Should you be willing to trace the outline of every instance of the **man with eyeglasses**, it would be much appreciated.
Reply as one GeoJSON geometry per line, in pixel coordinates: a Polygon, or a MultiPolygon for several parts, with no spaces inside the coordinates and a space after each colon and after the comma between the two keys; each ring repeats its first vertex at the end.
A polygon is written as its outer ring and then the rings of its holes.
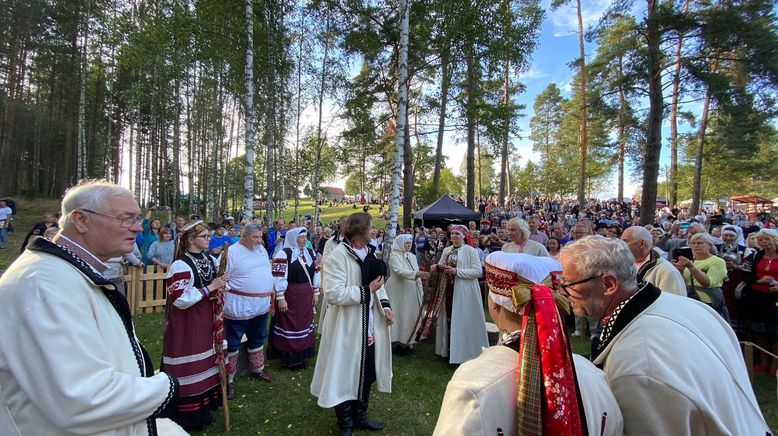
{"type": "Polygon", "coordinates": [[[770,430],[762,415],[751,386],[736,336],[728,324],[707,305],[688,298],[661,291],[649,283],[637,283],[635,260],[626,243],[618,239],[588,236],[563,247],[560,257],[563,272],[560,285],[578,316],[597,317],[604,323],[599,343],[592,350],[593,363],[604,370],[607,381],[620,407],[624,420],[624,434],[669,435],[733,434],[740,435],[768,435],[770,430]]]}
{"type": "Polygon", "coordinates": [[[168,414],[178,390],[178,381],[164,373],[154,374],[151,361],[136,337],[127,301],[104,275],[108,259],[133,251],[136,234],[142,230],[140,211],[131,191],[108,182],[90,181],[73,187],[66,192],[62,202],[61,231],[50,240],[37,237],[0,279],[0,329],[8,334],[0,335],[0,428],[13,434],[48,435],[81,434],[142,435],[155,432],[156,418],[168,414]]]}

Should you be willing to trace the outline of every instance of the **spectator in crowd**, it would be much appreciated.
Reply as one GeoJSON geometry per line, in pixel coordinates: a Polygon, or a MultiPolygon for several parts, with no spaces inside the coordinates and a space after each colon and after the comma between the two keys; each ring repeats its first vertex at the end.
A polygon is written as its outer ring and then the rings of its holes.
{"type": "Polygon", "coordinates": [[[557,222],[552,225],[552,233],[551,237],[555,238],[560,246],[560,247],[566,245],[571,239],[567,235],[565,229],[565,225],[561,222],[557,222]]]}
{"type": "Polygon", "coordinates": [[[709,234],[703,232],[694,234],[689,240],[693,256],[693,260],[681,255],[671,261],[684,276],[686,282],[688,295],[707,304],[729,322],[729,315],[723,297],[722,284],[727,275],[726,263],[721,258],[711,255],[710,251],[713,247],[713,242],[709,234]]]}
{"type": "Polygon", "coordinates": [[[513,218],[507,222],[507,230],[510,241],[502,246],[502,251],[513,253],[525,253],[537,256],[548,256],[548,252],[544,246],[534,240],[528,239],[530,231],[527,221],[519,218],[513,218]]]}
{"type": "Polygon", "coordinates": [[[222,225],[217,225],[217,226],[210,240],[208,248],[209,253],[214,256],[219,256],[223,250],[225,245],[229,246],[232,242],[230,235],[226,234],[226,228],[222,225]]]}
{"type": "Polygon", "coordinates": [[[646,281],[663,291],[683,296],[687,295],[686,285],[680,272],[669,262],[661,258],[657,252],[652,249],[653,239],[651,234],[645,227],[633,226],[624,231],[621,238],[627,245],[635,260],[637,271],[638,282],[646,281]]]}
{"type": "Polygon", "coordinates": [[[547,243],[549,257],[553,258],[553,259],[558,261],[559,255],[560,255],[561,245],[560,241],[554,237],[550,237],[547,243]]]}
{"type": "Polygon", "coordinates": [[[168,228],[161,228],[158,235],[159,239],[153,242],[149,248],[148,256],[151,260],[153,264],[159,266],[165,270],[168,269],[173,260],[175,249],[175,243],[172,239],[172,231],[168,228]]]}
{"type": "Polygon", "coordinates": [[[282,218],[278,218],[275,222],[273,227],[267,230],[267,236],[263,238],[266,242],[267,246],[267,251],[272,259],[272,257],[276,250],[276,246],[280,237],[286,234],[285,220],[282,218]]]}
{"type": "Polygon", "coordinates": [[[11,208],[7,206],[6,200],[0,198],[0,249],[5,249],[7,244],[8,236],[13,216],[13,212],[11,208]]]}
{"type": "MultiPolygon", "coordinates": [[[[143,230],[141,243],[138,244],[144,264],[149,265],[153,263],[148,255],[148,251],[152,243],[159,239],[158,233],[162,227],[162,222],[158,219],[151,219],[153,214],[158,210],[158,206],[154,205],[148,209],[142,224],[143,230]]],[[[167,223],[170,223],[170,214],[171,212],[169,207],[162,207],[160,210],[167,212],[167,223]]]]}
{"type": "Polygon", "coordinates": [[[540,226],[540,219],[536,216],[532,216],[527,221],[529,229],[529,232],[526,236],[528,240],[531,240],[536,242],[543,246],[547,245],[548,237],[545,232],[539,230],[540,226]]]}
{"type": "MultiPolygon", "coordinates": [[[[746,329],[755,339],[758,344],[766,349],[771,349],[773,353],[778,354],[778,232],[773,229],[763,229],[756,233],[755,237],[760,248],[749,256],[745,263],[742,276],[748,287],[743,298],[744,316],[744,325],[746,329]]],[[[758,372],[768,372],[774,378],[778,367],[778,361],[763,353],[760,353],[760,363],[753,368],[758,372]]]]}
{"type": "Polygon", "coordinates": [[[635,260],[624,241],[606,238],[586,237],[565,247],[561,253],[562,276],[560,286],[569,297],[575,314],[606,320],[601,341],[593,351],[593,363],[604,370],[605,376],[623,414],[625,434],[660,435],[690,435],[713,434],[764,435],[772,433],[762,415],[749,380],[738,341],[729,325],[709,307],[691,299],[661,291],[649,283],[637,284],[635,260]]]}
{"type": "Polygon", "coordinates": [[[447,357],[450,364],[459,364],[478,356],[482,348],[488,346],[481,292],[478,280],[482,275],[482,265],[475,249],[471,247],[469,233],[466,227],[461,225],[451,225],[450,230],[452,244],[444,249],[438,264],[432,266],[433,271],[441,270],[445,281],[445,294],[439,315],[436,331],[435,353],[443,357],[447,357]]]}
{"type": "Polygon", "coordinates": [[[36,236],[42,236],[47,229],[52,228],[58,228],[59,214],[55,213],[48,212],[43,215],[43,221],[34,225],[30,231],[26,236],[21,248],[20,253],[24,251],[30,241],[31,237],[36,236]]]}
{"type": "Polygon", "coordinates": [[[127,295],[125,286],[124,277],[125,270],[124,266],[126,265],[143,270],[145,266],[140,257],[140,251],[136,243],[133,250],[121,256],[112,257],[106,261],[107,268],[103,274],[106,279],[115,285],[117,290],[124,296],[127,295]]]}

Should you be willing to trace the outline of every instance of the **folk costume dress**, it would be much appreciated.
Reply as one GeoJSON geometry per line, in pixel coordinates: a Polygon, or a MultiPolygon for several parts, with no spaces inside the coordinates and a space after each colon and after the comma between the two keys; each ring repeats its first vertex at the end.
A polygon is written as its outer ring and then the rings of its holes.
{"type": "Polygon", "coordinates": [[[286,313],[276,310],[271,322],[269,358],[281,358],[282,365],[290,369],[306,367],[305,359],[315,356],[314,341],[314,316],[313,297],[319,295],[320,274],[317,270],[313,250],[306,248],[301,249],[297,245],[297,237],[306,234],[305,228],[299,227],[288,231],[284,243],[284,248],[275,255],[273,261],[273,280],[276,292],[276,301],[286,301],[288,309],[286,313]]]}
{"type": "Polygon", "coordinates": [[[391,393],[392,369],[391,336],[383,308],[391,307],[383,286],[374,293],[369,290],[369,277],[363,277],[366,270],[367,256],[371,256],[376,261],[372,247],[366,247],[367,254],[363,259],[345,240],[336,246],[324,260],[325,273],[323,284],[323,295],[328,305],[311,386],[311,394],[318,398],[318,406],[328,409],[348,401],[366,399],[369,395],[371,385],[375,381],[380,392],[391,393]]]}
{"type": "Polygon", "coordinates": [[[449,364],[459,364],[476,357],[480,354],[483,348],[489,346],[480,288],[478,280],[482,275],[482,265],[475,250],[465,242],[458,248],[452,245],[444,249],[439,264],[453,266],[457,268],[456,276],[442,275],[447,280],[445,297],[440,309],[436,331],[435,351],[438,355],[449,358],[449,364]]]}
{"type": "Polygon", "coordinates": [[[151,360],[137,339],[126,300],[102,274],[106,266],[80,246],[60,235],[56,243],[44,238],[35,238],[27,249],[8,269],[0,279],[0,342],[0,435],[53,435],[94,434],[119,436],[157,435],[155,418],[166,414],[176,396],[177,382],[166,373],[154,374],[151,360]]]}
{"type": "MultiPolygon", "coordinates": [[[[389,261],[390,276],[385,285],[389,300],[393,309],[394,321],[391,330],[392,342],[400,342],[405,344],[418,327],[417,321],[420,308],[422,304],[423,290],[421,279],[415,276],[419,269],[416,256],[409,252],[404,251],[405,242],[412,240],[412,235],[403,234],[395,237],[389,261]]],[[[416,341],[412,338],[408,345],[412,345],[416,341]]]]}
{"type": "Polygon", "coordinates": [[[217,275],[217,265],[213,257],[205,253],[194,253],[187,251],[183,256],[172,263],[166,280],[167,292],[167,309],[163,341],[163,351],[162,370],[178,378],[180,387],[177,410],[172,419],[188,430],[200,429],[214,421],[210,411],[218,409],[222,402],[220,381],[214,346],[214,318],[212,305],[207,287],[217,275]]]}

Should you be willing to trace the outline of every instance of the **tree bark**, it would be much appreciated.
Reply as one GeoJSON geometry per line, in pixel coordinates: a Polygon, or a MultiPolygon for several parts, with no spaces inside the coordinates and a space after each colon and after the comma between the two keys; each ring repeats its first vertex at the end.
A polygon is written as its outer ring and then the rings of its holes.
{"type": "MultiPolygon", "coordinates": [[[[675,52],[676,60],[674,68],[670,120],[670,173],[668,183],[668,195],[667,202],[668,206],[673,207],[677,204],[678,176],[678,144],[677,121],[680,81],[680,74],[682,58],[683,33],[679,33],[675,52]]],[[[689,0],[685,0],[681,12],[686,13],[689,7],[689,0]]]]}
{"type": "Polygon", "coordinates": [[[408,98],[408,55],[409,33],[409,0],[400,0],[399,6],[400,18],[400,38],[398,62],[398,97],[394,160],[392,174],[392,190],[389,208],[389,216],[384,243],[384,259],[388,261],[391,251],[391,246],[396,235],[399,207],[400,181],[405,138],[408,98]]]}
{"type": "Polygon", "coordinates": [[[318,120],[316,132],[316,145],[314,167],[314,173],[312,191],[313,191],[314,207],[313,222],[315,227],[319,222],[319,207],[320,197],[319,186],[321,153],[323,138],[322,131],[323,101],[325,92],[327,68],[327,62],[330,44],[330,26],[331,22],[330,11],[327,11],[325,30],[325,38],[321,69],[318,97],[318,120]]]}
{"type": "Polygon", "coordinates": [[[622,84],[621,86],[622,74],[622,66],[621,59],[619,59],[618,68],[619,84],[619,98],[618,127],[617,133],[618,153],[618,170],[617,181],[618,185],[617,192],[617,201],[623,201],[624,191],[624,168],[625,146],[626,142],[625,131],[626,101],[625,94],[622,84]]]}
{"type": "Polygon", "coordinates": [[[436,145],[435,163],[432,186],[432,200],[437,199],[439,192],[440,173],[443,165],[442,151],[445,127],[449,89],[451,80],[450,63],[450,43],[447,38],[441,56],[441,94],[436,145]]]}
{"type": "Polygon", "coordinates": [[[663,106],[663,100],[661,78],[661,35],[658,18],[658,0],[647,0],[647,17],[646,40],[647,52],[649,96],[649,107],[644,160],[643,182],[641,195],[640,216],[640,225],[652,224],[655,216],[659,162],[661,147],[661,130],[663,106]]]}
{"type": "Polygon", "coordinates": [[[583,208],[586,201],[586,175],[587,153],[587,103],[586,92],[587,84],[583,26],[582,19],[581,0],[577,0],[577,10],[578,28],[580,61],[580,113],[579,136],[579,156],[580,160],[579,165],[578,189],[577,196],[579,207],[583,208]]]}
{"type": "Polygon", "coordinates": [[[466,112],[467,134],[466,176],[466,206],[470,209],[474,209],[475,173],[475,131],[476,127],[475,112],[475,102],[476,98],[475,93],[475,70],[476,66],[473,42],[469,39],[466,43],[465,55],[467,67],[466,76],[466,112]]]}
{"type": "Polygon", "coordinates": [[[254,111],[253,62],[253,0],[245,0],[245,7],[246,33],[247,42],[245,60],[245,85],[246,93],[244,102],[245,106],[245,141],[246,157],[244,187],[243,204],[243,220],[250,221],[253,216],[254,182],[254,151],[255,147],[253,126],[254,124],[254,111]]]}
{"type": "Polygon", "coordinates": [[[403,150],[403,168],[404,172],[403,177],[403,228],[413,228],[412,216],[413,212],[412,208],[414,187],[413,152],[410,137],[409,114],[406,106],[405,117],[404,139],[403,150]]]}
{"type": "Polygon", "coordinates": [[[709,107],[712,94],[708,91],[705,98],[702,111],[697,137],[697,147],[695,155],[695,171],[692,196],[692,204],[690,210],[692,216],[699,214],[700,206],[702,201],[701,196],[701,185],[702,169],[706,131],[708,122],[709,107]]]}

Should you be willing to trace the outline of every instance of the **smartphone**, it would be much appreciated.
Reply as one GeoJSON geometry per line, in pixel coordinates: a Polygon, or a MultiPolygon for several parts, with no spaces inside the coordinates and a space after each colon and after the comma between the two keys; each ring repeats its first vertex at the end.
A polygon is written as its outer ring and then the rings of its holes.
{"type": "Polygon", "coordinates": [[[682,256],[690,260],[693,260],[693,254],[691,248],[685,247],[684,248],[680,248],[673,250],[673,252],[672,259],[676,259],[681,256],[682,256]]]}

